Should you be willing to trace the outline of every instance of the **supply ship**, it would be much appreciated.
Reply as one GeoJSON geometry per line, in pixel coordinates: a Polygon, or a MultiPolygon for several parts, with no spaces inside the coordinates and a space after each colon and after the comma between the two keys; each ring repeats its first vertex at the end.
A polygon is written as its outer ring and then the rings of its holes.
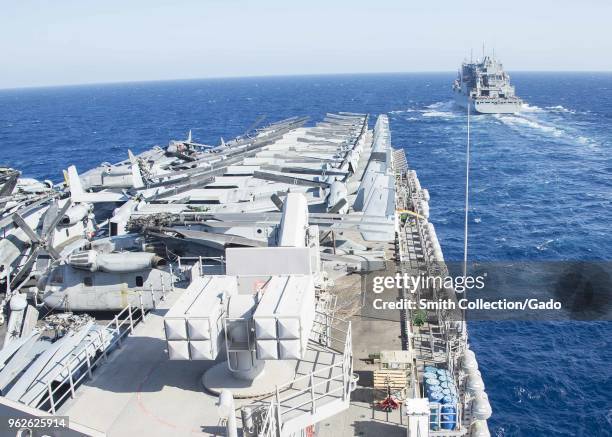
{"type": "Polygon", "coordinates": [[[510,83],[510,77],[503,69],[503,65],[493,57],[486,55],[480,61],[472,62],[464,62],[452,87],[456,102],[463,107],[469,106],[472,111],[485,114],[500,113],[517,113],[521,111],[522,100],[515,95],[515,89],[510,83]]]}
{"type": "Polygon", "coordinates": [[[195,142],[190,132],[187,138],[135,154],[128,150],[126,159],[115,164],[105,163],[80,175],[75,165],[65,170],[62,184],[21,179],[18,170],[2,169],[1,235],[4,340],[0,355],[0,435],[21,435],[25,433],[68,436],[321,436],[489,436],[487,421],[492,413],[474,352],[469,347],[466,324],[457,314],[445,310],[376,309],[373,301],[457,300],[454,288],[430,286],[408,291],[398,285],[375,295],[367,284],[372,276],[416,275],[444,276],[448,274],[434,225],[429,221],[429,194],[409,165],[404,147],[393,147],[387,115],[380,115],[373,124],[368,114],[331,113],[312,126],[304,116],[281,120],[216,145],[195,142]]]}

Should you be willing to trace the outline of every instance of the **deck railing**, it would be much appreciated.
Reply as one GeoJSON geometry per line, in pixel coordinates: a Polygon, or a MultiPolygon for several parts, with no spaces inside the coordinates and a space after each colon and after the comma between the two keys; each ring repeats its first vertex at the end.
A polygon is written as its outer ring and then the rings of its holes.
{"type": "Polygon", "coordinates": [[[265,408],[265,412],[263,418],[263,426],[261,430],[258,434],[258,437],[277,437],[277,422],[274,418],[276,417],[275,404],[270,402],[265,408]]]}
{"type": "Polygon", "coordinates": [[[435,402],[429,402],[430,414],[429,420],[430,428],[430,435],[443,436],[456,434],[456,431],[461,431],[462,415],[463,417],[461,403],[447,404],[442,404],[435,402]]]}
{"type": "Polygon", "coordinates": [[[140,306],[128,305],[111,320],[99,333],[101,353],[96,357],[96,352],[90,353],[90,346],[93,342],[87,345],[76,355],[65,363],[63,367],[57,371],[55,376],[48,379],[44,397],[38,402],[38,406],[45,411],[55,414],[58,407],[69,397],[74,399],[76,387],[86,378],[92,378],[92,371],[103,362],[108,360],[108,356],[116,345],[120,350],[125,337],[132,333],[136,324],[146,320],[146,313],[141,301],[140,306]],[[104,333],[111,333],[112,339],[104,337],[104,333]],[[61,382],[57,382],[57,378],[61,378],[61,382]],[[68,384],[67,391],[65,385],[68,384]]]}
{"type": "MultiPolygon", "coordinates": [[[[268,411],[258,437],[277,437],[281,435],[282,426],[290,413],[302,409],[304,414],[315,414],[322,404],[320,401],[325,398],[336,397],[348,403],[353,383],[353,364],[351,328],[351,322],[342,319],[331,317],[322,317],[319,319],[330,325],[318,327],[319,331],[327,333],[319,344],[338,353],[342,353],[341,361],[321,368],[296,378],[284,384],[276,386],[274,399],[267,404],[268,411]],[[300,398],[305,398],[296,404],[290,402],[300,398]],[[330,343],[340,346],[338,350],[329,344],[330,343]],[[335,371],[340,368],[340,372],[335,371]]],[[[315,325],[312,330],[318,329],[315,325]]],[[[316,325],[322,322],[315,322],[316,325]]]]}

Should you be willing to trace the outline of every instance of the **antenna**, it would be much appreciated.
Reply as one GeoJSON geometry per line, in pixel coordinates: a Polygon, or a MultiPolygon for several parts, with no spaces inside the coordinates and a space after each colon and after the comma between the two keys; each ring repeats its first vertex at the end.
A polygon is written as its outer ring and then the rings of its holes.
{"type": "Polygon", "coordinates": [[[473,63],[473,48],[471,48],[470,53],[470,63],[473,63]]]}
{"type": "Polygon", "coordinates": [[[483,58],[484,60],[485,54],[485,43],[483,42],[482,46],[482,50],[483,58]]]}

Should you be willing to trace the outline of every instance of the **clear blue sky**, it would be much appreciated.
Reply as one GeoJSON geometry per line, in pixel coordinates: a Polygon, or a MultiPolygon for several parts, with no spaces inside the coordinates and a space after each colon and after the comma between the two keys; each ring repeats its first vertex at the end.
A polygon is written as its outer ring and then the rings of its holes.
{"type": "Polygon", "coordinates": [[[479,55],[483,41],[496,52],[509,70],[612,70],[612,0],[500,0],[496,1],[450,0],[335,0],[120,0],[0,0],[0,88],[47,85],[205,77],[329,73],[425,71],[453,71],[472,48],[479,55]]]}

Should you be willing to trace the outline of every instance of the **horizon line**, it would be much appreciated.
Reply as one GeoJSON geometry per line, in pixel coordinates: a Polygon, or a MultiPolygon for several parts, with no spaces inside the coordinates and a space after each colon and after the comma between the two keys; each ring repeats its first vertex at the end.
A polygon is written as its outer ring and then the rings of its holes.
{"type": "MultiPolygon", "coordinates": [[[[414,70],[412,71],[362,72],[322,73],[303,73],[247,75],[239,75],[191,77],[181,78],[130,80],[129,79],[103,82],[90,82],[42,85],[31,85],[7,87],[0,87],[0,91],[12,91],[57,88],[81,87],[92,86],[119,85],[139,84],[173,82],[182,82],[193,81],[247,79],[287,78],[335,76],[362,76],[385,75],[420,74],[440,74],[455,73],[455,70],[414,70]]],[[[612,70],[522,70],[512,70],[512,73],[586,73],[612,73],[612,70]]]]}

